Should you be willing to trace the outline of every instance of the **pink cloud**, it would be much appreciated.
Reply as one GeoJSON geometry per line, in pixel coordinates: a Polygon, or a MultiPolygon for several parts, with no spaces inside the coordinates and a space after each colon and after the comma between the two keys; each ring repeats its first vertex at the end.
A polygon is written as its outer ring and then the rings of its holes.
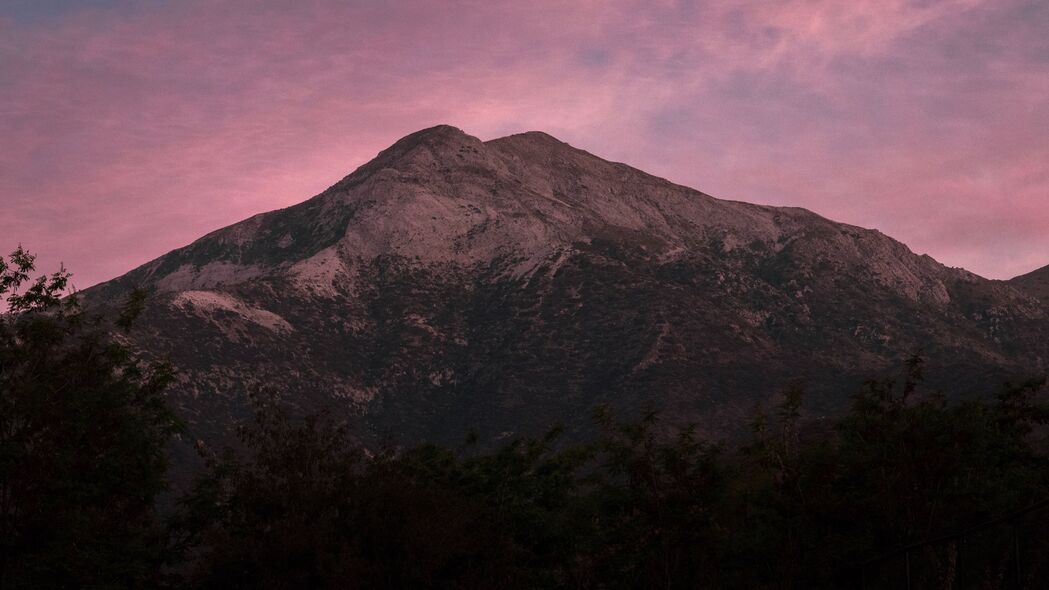
{"type": "Polygon", "coordinates": [[[107,279],[225,224],[314,195],[405,133],[440,122],[453,123],[484,139],[527,129],[543,129],[576,145],[726,198],[804,206],[839,220],[880,229],[943,261],[1002,278],[1049,263],[1047,148],[1049,55],[1043,33],[1049,14],[1034,3],[794,0],[787,2],[474,2],[312,3],[191,1],[76,13],[31,27],[0,16],[0,197],[0,248],[9,249],[19,240],[40,253],[43,268],[65,261],[82,287],[107,279]]]}

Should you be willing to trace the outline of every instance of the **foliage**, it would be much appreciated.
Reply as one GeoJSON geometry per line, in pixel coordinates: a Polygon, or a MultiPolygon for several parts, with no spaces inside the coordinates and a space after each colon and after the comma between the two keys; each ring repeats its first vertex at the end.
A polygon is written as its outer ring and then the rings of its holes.
{"type": "MultiPolygon", "coordinates": [[[[949,403],[941,393],[921,391],[922,358],[908,359],[903,380],[870,381],[854,398],[850,413],[824,428],[800,421],[800,390],[792,389],[778,408],[777,429],[768,429],[760,419],[753,442],[741,452],[742,477],[737,479],[742,538],[730,544],[741,552],[737,567],[749,574],[744,584],[753,587],[832,587],[855,584],[860,570],[850,567],[912,543],[952,533],[1049,498],[1049,460],[1031,445],[1033,429],[1047,424],[1047,405],[1035,401],[1046,383],[1042,379],[1009,386],[993,401],[966,401],[949,403]],[[741,568],[747,562],[767,564],[762,568],[741,568]]],[[[1001,567],[979,557],[1008,553],[1009,545],[997,542],[981,549],[975,540],[969,548],[969,567],[1001,567]]],[[[945,555],[929,556],[928,585],[939,584],[956,574],[957,562],[947,563],[945,555]]],[[[885,565],[875,559],[871,569],[885,565]]]]}
{"type": "Polygon", "coordinates": [[[682,428],[675,436],[667,437],[658,431],[657,413],[648,412],[637,422],[618,422],[603,408],[599,408],[595,417],[603,432],[600,442],[599,486],[593,497],[600,520],[596,532],[601,545],[597,555],[598,579],[607,580],[602,586],[631,588],[642,587],[699,587],[712,585],[716,580],[723,549],[721,507],[724,503],[727,479],[719,448],[697,439],[694,427],[682,428]]]}
{"type": "Polygon", "coordinates": [[[556,571],[564,555],[575,553],[565,509],[575,484],[573,473],[582,456],[575,452],[555,453],[550,446],[553,438],[514,443],[494,453],[467,457],[431,444],[397,452],[390,448],[370,455],[350,443],[345,427],[321,416],[295,420],[269,396],[257,398],[255,421],[240,434],[249,455],[243,457],[231,451],[209,459],[209,473],[198,481],[195,491],[184,500],[181,520],[202,548],[189,576],[200,587],[408,587],[516,587],[529,578],[536,587],[546,586],[563,572],[556,571]]]}
{"type": "MultiPolygon", "coordinates": [[[[0,260],[0,297],[5,296],[11,313],[0,317],[0,588],[81,587],[133,587],[157,582],[165,545],[164,536],[154,517],[154,500],[164,488],[167,462],[165,445],[179,425],[166,407],[162,391],[172,378],[168,366],[142,364],[113,336],[106,322],[82,310],[75,296],[63,296],[70,276],[64,269],[30,282],[34,258],[20,247],[6,261],[0,260]]],[[[122,323],[130,326],[130,315],[122,323]]]]}
{"type": "MultiPolygon", "coordinates": [[[[885,563],[875,558],[904,545],[967,527],[1034,503],[1049,493],[1049,462],[1029,441],[1049,415],[1039,399],[1043,381],[1008,386],[995,400],[948,403],[942,394],[921,391],[921,358],[913,358],[902,381],[871,381],[854,399],[851,413],[835,421],[806,420],[801,385],[789,388],[771,416],[756,411],[752,440],[734,449],[702,441],[692,428],[672,429],[651,412],[635,422],[621,422],[603,408],[595,415],[602,434],[592,444],[572,447],[559,443],[557,428],[539,439],[520,439],[480,453],[471,442],[456,450],[432,445],[367,453],[342,428],[322,418],[292,420],[270,400],[260,405],[255,425],[244,432],[244,449],[217,459],[183,507],[188,520],[207,524],[193,568],[194,582],[206,587],[244,583],[250,586],[505,588],[830,588],[855,586],[862,573],[877,582],[885,563]]],[[[971,542],[969,567],[986,579],[1002,579],[1010,544],[993,536],[971,542]]],[[[958,570],[958,548],[947,546],[924,552],[919,579],[930,586],[954,579],[958,570]]]]}

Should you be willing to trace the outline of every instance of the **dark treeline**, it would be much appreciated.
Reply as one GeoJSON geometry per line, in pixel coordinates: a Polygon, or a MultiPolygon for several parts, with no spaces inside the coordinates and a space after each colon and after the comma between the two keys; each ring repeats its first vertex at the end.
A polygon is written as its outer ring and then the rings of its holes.
{"type": "Polygon", "coordinates": [[[90,315],[71,298],[60,298],[68,278],[64,271],[31,283],[32,258],[20,250],[0,267],[0,291],[14,313],[0,319],[0,589],[55,588],[851,588],[905,588],[908,563],[913,588],[1049,588],[1049,509],[1023,511],[1049,499],[1049,459],[1039,438],[1049,420],[1042,379],[1006,386],[986,399],[954,402],[921,386],[922,358],[910,358],[896,379],[873,381],[852,396],[848,412],[833,420],[805,420],[801,387],[792,387],[768,410],[755,409],[748,440],[730,446],[704,440],[691,429],[665,425],[656,413],[626,418],[595,410],[595,437],[589,444],[566,444],[555,428],[542,437],[517,439],[492,450],[467,437],[459,448],[425,445],[406,448],[362,448],[343,424],[325,415],[301,418],[288,413],[277,395],[256,396],[254,419],[242,425],[237,450],[201,451],[206,467],[172,509],[159,512],[156,501],[166,489],[168,443],[182,428],[165,404],[164,391],[173,375],[167,366],[141,362],[119,342],[143,304],[136,294],[112,322],[90,315]]]}

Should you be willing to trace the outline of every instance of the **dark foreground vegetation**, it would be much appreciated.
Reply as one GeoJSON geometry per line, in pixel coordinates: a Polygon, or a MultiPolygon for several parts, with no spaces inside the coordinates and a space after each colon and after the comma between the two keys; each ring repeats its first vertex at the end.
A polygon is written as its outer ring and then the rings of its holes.
{"type": "Polygon", "coordinates": [[[896,380],[874,381],[853,395],[850,410],[837,420],[805,420],[801,387],[788,388],[776,406],[754,412],[750,439],[730,447],[703,440],[691,429],[665,426],[655,413],[624,421],[599,408],[594,416],[598,434],[590,444],[563,444],[556,429],[541,438],[514,440],[497,449],[480,448],[467,437],[461,447],[361,448],[343,425],[325,416],[293,417],[273,394],[256,396],[255,420],[242,425],[238,450],[201,451],[207,466],[188,492],[163,511],[156,506],[166,487],[168,443],[181,427],[165,404],[164,390],[173,376],[166,366],[139,362],[120,341],[143,302],[135,295],[111,323],[93,316],[62,295],[68,277],[63,271],[31,283],[32,258],[20,251],[0,266],[0,292],[17,314],[0,318],[0,588],[906,588],[908,571],[913,588],[1049,588],[1049,459],[1039,438],[1049,419],[1042,380],[1009,385],[985,400],[954,402],[921,386],[922,358],[912,357],[896,380]]]}

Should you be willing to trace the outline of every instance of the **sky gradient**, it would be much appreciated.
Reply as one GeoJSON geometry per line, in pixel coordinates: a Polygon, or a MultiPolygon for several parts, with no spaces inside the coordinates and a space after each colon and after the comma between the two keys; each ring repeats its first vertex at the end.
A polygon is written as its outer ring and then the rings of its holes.
{"type": "Polygon", "coordinates": [[[1008,0],[573,1],[382,2],[243,0],[0,0],[0,250],[9,251],[20,242],[39,254],[40,270],[50,271],[63,261],[80,289],[113,277],[214,230],[257,213],[294,204],[318,193],[407,133],[444,122],[484,139],[540,129],[602,157],[623,162],[722,198],[808,208],[835,220],[878,229],[951,266],[960,266],[990,278],[1009,278],[1049,263],[1049,2],[1008,0]]]}

